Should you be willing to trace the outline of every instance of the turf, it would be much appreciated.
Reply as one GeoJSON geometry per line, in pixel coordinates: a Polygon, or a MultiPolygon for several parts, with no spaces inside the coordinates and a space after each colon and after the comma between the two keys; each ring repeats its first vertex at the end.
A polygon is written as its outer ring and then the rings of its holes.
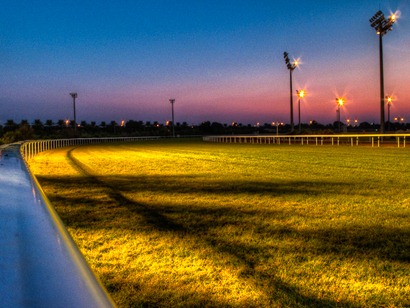
{"type": "Polygon", "coordinates": [[[409,186],[410,148],[382,148],[335,146],[325,146],[218,144],[181,140],[84,146],[60,149],[42,153],[30,161],[30,167],[91,266],[101,279],[119,307],[219,306],[238,307],[323,307],[410,307],[410,191],[409,186]]]}

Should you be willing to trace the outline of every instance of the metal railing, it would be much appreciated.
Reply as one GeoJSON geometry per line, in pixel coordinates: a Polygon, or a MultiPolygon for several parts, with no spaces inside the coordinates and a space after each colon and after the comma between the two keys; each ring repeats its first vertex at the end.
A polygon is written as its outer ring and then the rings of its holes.
{"type": "Polygon", "coordinates": [[[364,134],[346,135],[340,134],[338,135],[236,135],[214,136],[209,136],[203,137],[204,141],[212,142],[229,143],[267,144],[284,144],[317,145],[348,145],[352,146],[367,145],[374,147],[379,147],[383,145],[397,145],[397,147],[406,147],[406,138],[410,139],[410,134],[364,134]]]}
{"type": "Polygon", "coordinates": [[[33,140],[0,147],[0,245],[1,249],[0,258],[0,307],[114,307],[115,305],[99,280],[92,271],[42,190],[39,184],[28,168],[27,162],[39,153],[49,150],[65,147],[91,144],[153,140],[161,137],[148,137],[88,138],[41,140],[33,140]]]}
{"type": "Polygon", "coordinates": [[[24,159],[28,160],[32,158],[39,153],[45,151],[64,147],[80,145],[93,144],[105,143],[118,142],[130,142],[134,141],[155,140],[164,137],[152,136],[147,137],[118,137],[96,138],[84,138],[62,139],[38,140],[25,141],[21,146],[21,152],[24,159]]]}
{"type": "Polygon", "coordinates": [[[40,140],[34,140],[0,146],[0,303],[0,307],[115,307],[114,303],[99,280],[92,271],[44,193],[36,179],[31,173],[28,167],[27,162],[39,153],[49,150],[65,147],[92,144],[154,140],[164,137],[152,136],[146,137],[87,138],[40,140]]]}
{"type": "Polygon", "coordinates": [[[11,144],[0,149],[0,252],[0,307],[114,307],[115,305],[101,283],[91,270],[40,187],[37,181],[30,172],[21,154],[21,144],[11,144]]]}

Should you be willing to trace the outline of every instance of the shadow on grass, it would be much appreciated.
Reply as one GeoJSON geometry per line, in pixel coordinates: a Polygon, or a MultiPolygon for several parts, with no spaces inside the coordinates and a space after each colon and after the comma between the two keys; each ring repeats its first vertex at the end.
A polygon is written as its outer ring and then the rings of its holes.
{"type": "MultiPolygon", "coordinates": [[[[157,231],[170,232],[197,237],[199,241],[219,252],[227,255],[245,268],[242,275],[257,277],[265,287],[264,291],[274,303],[279,299],[296,306],[347,306],[354,307],[354,303],[345,303],[320,299],[302,294],[295,285],[290,285],[278,277],[274,269],[267,271],[256,270],[258,263],[262,260],[275,257],[272,249],[265,246],[241,243],[222,237],[214,236],[213,231],[219,227],[240,222],[244,230],[255,229],[257,237],[281,240],[285,237],[296,238],[306,244],[303,251],[289,247],[293,254],[302,256],[302,263],[304,254],[315,255],[334,255],[340,259],[349,258],[367,259],[376,258],[383,260],[405,262],[410,262],[410,231],[397,228],[368,228],[360,226],[345,228],[321,228],[316,231],[312,231],[283,226],[265,225],[249,218],[254,215],[268,215],[277,220],[285,219],[289,214],[273,209],[266,213],[229,207],[203,207],[199,206],[146,204],[133,201],[122,194],[140,190],[161,193],[186,194],[194,192],[200,194],[218,194],[225,195],[241,193],[250,194],[270,194],[276,196],[290,194],[305,194],[318,195],[323,193],[323,184],[337,192],[337,186],[347,184],[312,183],[298,182],[276,183],[237,181],[233,179],[229,182],[210,182],[204,183],[184,177],[181,184],[177,177],[99,177],[94,175],[80,162],[73,157],[70,150],[68,156],[72,164],[83,176],[78,178],[52,177],[54,178],[37,177],[42,185],[55,185],[70,189],[83,185],[89,189],[89,194],[83,195],[50,198],[53,204],[68,204],[73,210],[59,213],[66,224],[86,228],[106,228],[107,222],[113,227],[134,229],[135,223],[131,219],[125,223],[121,219],[121,225],[115,225],[115,217],[119,213],[112,209],[125,208],[123,215],[127,217],[127,210],[143,218],[144,222],[157,231]],[[94,190],[105,194],[110,198],[106,200],[95,200],[91,195],[94,190]],[[193,219],[186,220],[187,215],[193,219]]],[[[159,291],[149,300],[132,303],[136,305],[166,305],[159,291]]],[[[217,303],[198,297],[198,306],[223,306],[227,303],[217,303]]],[[[107,286],[112,291],[124,287],[120,284],[107,286]]],[[[196,294],[190,296],[195,299],[196,294]]]]}

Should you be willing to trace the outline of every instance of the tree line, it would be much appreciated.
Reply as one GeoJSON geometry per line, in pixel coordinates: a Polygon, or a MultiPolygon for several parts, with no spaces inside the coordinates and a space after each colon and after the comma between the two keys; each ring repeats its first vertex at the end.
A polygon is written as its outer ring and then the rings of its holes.
{"type": "MultiPolygon", "coordinates": [[[[176,122],[173,128],[172,122],[168,121],[165,125],[156,121],[138,121],[130,120],[126,122],[117,123],[116,121],[107,122],[103,121],[98,124],[94,121],[88,122],[82,121],[74,127],[74,121],[60,120],[56,122],[49,120],[43,121],[36,119],[31,123],[27,120],[22,120],[19,124],[12,120],[8,120],[2,125],[0,125],[0,144],[6,144],[24,140],[43,139],[74,138],[79,137],[84,138],[125,136],[129,137],[142,136],[177,136],[200,135],[243,134],[284,134],[290,132],[290,125],[281,123],[268,123],[251,125],[251,124],[244,125],[240,123],[234,122],[230,124],[224,124],[216,122],[206,121],[196,125],[185,122],[176,122]]],[[[335,122],[331,124],[324,125],[312,120],[309,124],[302,124],[302,131],[295,130],[295,134],[332,134],[338,131],[339,123],[335,122]]],[[[341,123],[344,132],[377,132],[379,125],[363,122],[352,126],[341,123]]],[[[410,129],[410,124],[395,122],[393,123],[387,123],[385,127],[390,127],[391,131],[405,130],[410,129]]]]}

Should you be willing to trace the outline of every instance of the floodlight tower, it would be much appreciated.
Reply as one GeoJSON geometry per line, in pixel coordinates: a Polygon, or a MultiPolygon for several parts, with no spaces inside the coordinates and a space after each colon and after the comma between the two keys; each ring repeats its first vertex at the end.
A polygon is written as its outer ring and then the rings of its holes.
{"type": "Polygon", "coordinates": [[[340,107],[344,105],[345,101],[345,99],[343,98],[336,98],[337,108],[336,113],[337,111],[337,115],[338,127],[339,133],[341,132],[341,128],[340,115],[340,107]]]}
{"type": "Polygon", "coordinates": [[[396,15],[392,14],[387,20],[380,9],[373,17],[369,20],[372,27],[376,30],[376,34],[379,35],[379,46],[380,68],[380,100],[381,98],[380,105],[380,132],[384,134],[385,119],[385,115],[384,110],[385,106],[384,85],[383,57],[383,47],[382,38],[387,32],[392,30],[392,26],[396,20],[396,15]]]}
{"type": "Polygon", "coordinates": [[[303,97],[304,99],[305,94],[306,94],[304,90],[296,90],[297,95],[299,99],[298,100],[298,111],[299,127],[299,134],[301,131],[301,118],[300,105],[300,101],[303,97]]]}
{"type": "Polygon", "coordinates": [[[71,94],[70,92],[70,95],[73,99],[73,105],[74,121],[74,135],[76,135],[76,125],[77,127],[76,120],[76,110],[75,103],[77,96],[78,96],[76,92],[72,92],[71,94]]]}
{"type": "Polygon", "coordinates": [[[392,96],[386,96],[385,99],[386,97],[388,108],[388,118],[387,122],[388,126],[387,130],[390,131],[390,108],[393,100],[392,96]]]}
{"type": "Polygon", "coordinates": [[[169,99],[170,102],[172,107],[172,129],[173,137],[175,137],[174,122],[174,107],[175,99],[169,99]]]}
{"type": "Polygon", "coordinates": [[[297,60],[292,63],[290,62],[288,53],[286,52],[284,52],[284,57],[286,65],[290,72],[290,116],[291,132],[295,131],[294,130],[293,111],[293,99],[292,80],[292,73],[294,69],[298,66],[298,62],[297,60]]]}

